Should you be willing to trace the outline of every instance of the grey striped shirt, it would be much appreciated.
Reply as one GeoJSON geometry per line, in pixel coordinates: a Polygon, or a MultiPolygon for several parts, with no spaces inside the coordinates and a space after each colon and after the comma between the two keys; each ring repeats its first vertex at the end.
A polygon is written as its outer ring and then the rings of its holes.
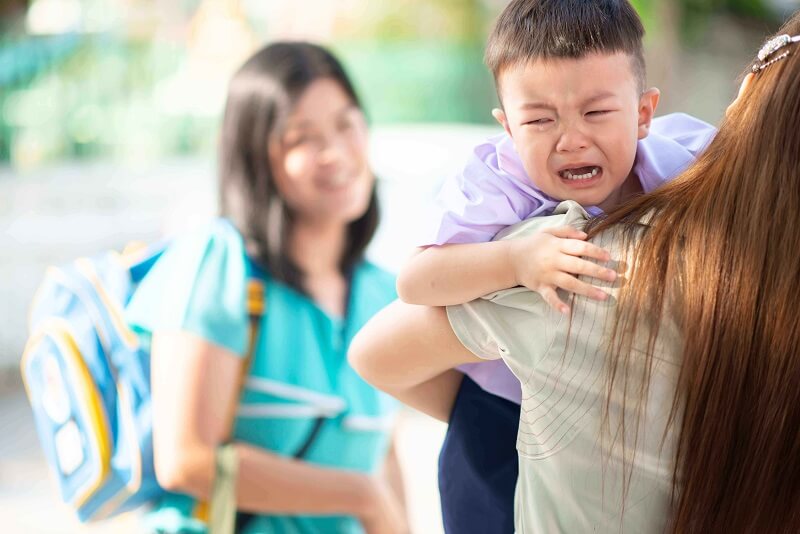
{"type": "MultiPolygon", "coordinates": [[[[515,501],[516,526],[518,534],[602,532],[661,533],[666,525],[672,481],[674,447],[672,434],[661,444],[674,393],[682,339],[673,320],[668,316],[660,326],[651,384],[637,432],[630,410],[626,418],[625,443],[601,431],[602,410],[607,396],[606,361],[618,286],[591,278],[590,283],[602,287],[612,296],[604,303],[577,296],[572,303],[572,319],[548,307],[539,295],[523,287],[500,291],[463,305],[447,307],[452,328],[465,347],[483,359],[503,359],[522,385],[522,405],[517,443],[520,460],[520,471],[515,501]],[[633,467],[623,510],[623,457],[633,467]]],[[[496,239],[513,239],[547,228],[570,224],[581,228],[589,216],[576,202],[561,202],[553,216],[532,218],[503,231],[496,239]]],[[[613,258],[623,257],[619,236],[607,231],[593,241],[610,252],[613,258]]],[[[612,433],[618,429],[624,396],[618,388],[611,400],[609,412],[612,433]]],[[[638,378],[641,361],[634,358],[628,369],[638,378]]],[[[647,340],[647,332],[637,332],[634,346],[647,340]]]]}

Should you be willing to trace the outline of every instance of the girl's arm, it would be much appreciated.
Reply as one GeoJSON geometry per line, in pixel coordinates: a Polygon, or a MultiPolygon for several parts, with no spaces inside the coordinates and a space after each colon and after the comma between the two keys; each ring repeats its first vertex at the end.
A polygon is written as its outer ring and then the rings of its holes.
{"type": "Polygon", "coordinates": [[[514,239],[480,243],[433,246],[418,250],[402,269],[398,277],[397,288],[399,297],[406,303],[433,306],[445,306],[465,303],[493,292],[517,286],[524,286],[540,294],[550,306],[565,314],[570,310],[556,294],[557,288],[598,300],[605,300],[606,293],[592,285],[577,279],[575,275],[584,275],[610,281],[615,280],[616,272],[582,258],[587,257],[603,262],[610,260],[607,251],[585,241],[587,234],[570,226],[549,228],[533,234],[514,239]]]}
{"type": "MultiPolygon", "coordinates": [[[[185,332],[155,332],[152,339],[151,364],[154,459],[157,479],[165,489],[189,494],[204,501],[210,497],[214,477],[215,449],[224,439],[233,403],[238,402],[237,386],[243,359],[228,351],[185,332]]],[[[282,457],[255,446],[239,443],[235,445],[239,463],[237,486],[237,503],[239,509],[262,514],[343,514],[358,517],[370,533],[389,533],[404,532],[406,528],[398,502],[386,484],[375,477],[359,473],[316,466],[304,461],[282,457]]]]}
{"type": "Polygon", "coordinates": [[[395,301],[373,317],[360,331],[351,343],[348,358],[351,365],[366,381],[413,407],[447,423],[462,374],[452,369],[460,364],[481,361],[461,344],[451,328],[444,308],[413,305],[395,301]]]}

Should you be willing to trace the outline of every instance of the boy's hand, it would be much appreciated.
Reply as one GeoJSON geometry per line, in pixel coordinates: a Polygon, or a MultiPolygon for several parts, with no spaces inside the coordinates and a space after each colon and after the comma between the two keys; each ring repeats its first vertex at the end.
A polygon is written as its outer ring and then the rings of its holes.
{"type": "Polygon", "coordinates": [[[551,307],[565,314],[569,312],[569,307],[557,296],[556,287],[597,300],[605,300],[608,295],[600,289],[578,279],[575,275],[583,275],[613,282],[617,276],[615,271],[581,258],[593,258],[602,262],[611,260],[609,253],[596,245],[586,242],[587,234],[570,226],[544,230],[529,236],[511,241],[510,256],[516,282],[540,294],[551,307]]]}

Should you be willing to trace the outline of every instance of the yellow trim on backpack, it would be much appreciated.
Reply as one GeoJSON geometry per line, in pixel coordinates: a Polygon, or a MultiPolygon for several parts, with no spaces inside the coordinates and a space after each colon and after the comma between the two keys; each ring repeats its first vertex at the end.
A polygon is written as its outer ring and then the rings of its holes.
{"type": "Polygon", "coordinates": [[[142,475],[141,452],[136,435],[135,423],[124,414],[130,414],[131,410],[127,406],[129,402],[129,397],[125,390],[121,388],[118,381],[115,385],[117,393],[117,398],[120,406],[118,413],[120,423],[126,427],[124,431],[128,436],[128,445],[131,451],[131,476],[125,487],[120,488],[100,509],[93,514],[92,520],[100,520],[113,516],[118,508],[123,505],[126,500],[137,492],[141,486],[142,475]]]}

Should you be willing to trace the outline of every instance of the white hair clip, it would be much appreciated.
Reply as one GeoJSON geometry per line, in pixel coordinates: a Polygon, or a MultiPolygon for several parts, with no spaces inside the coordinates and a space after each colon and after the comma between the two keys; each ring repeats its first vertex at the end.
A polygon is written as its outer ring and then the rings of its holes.
{"type": "Polygon", "coordinates": [[[782,48],[792,43],[800,41],[800,35],[790,36],[787,34],[782,34],[767,41],[759,51],[757,55],[760,64],[753,65],[752,72],[756,73],[762,70],[768,66],[790,55],[790,51],[786,51],[768,61],[767,58],[782,48]]]}

